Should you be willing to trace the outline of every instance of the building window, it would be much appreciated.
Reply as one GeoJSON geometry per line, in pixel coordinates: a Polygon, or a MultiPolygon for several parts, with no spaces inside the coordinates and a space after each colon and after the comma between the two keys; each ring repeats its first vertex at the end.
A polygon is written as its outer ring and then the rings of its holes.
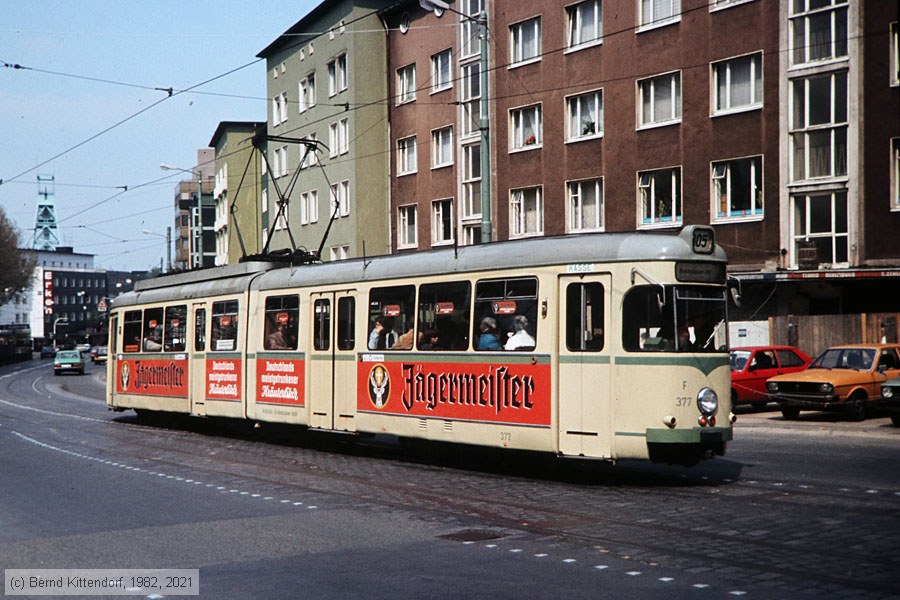
{"type": "Polygon", "coordinates": [[[681,5],[681,0],[639,0],[639,22],[640,26],[639,30],[661,26],[680,21],[681,5]]]}
{"type": "Polygon", "coordinates": [[[848,56],[848,0],[791,0],[790,5],[791,57],[793,66],[815,62],[831,60],[848,56]]]}
{"type": "Polygon", "coordinates": [[[416,136],[411,136],[397,141],[398,155],[397,171],[398,175],[414,174],[417,170],[416,136]]]}
{"type": "Polygon", "coordinates": [[[900,85],[900,27],[898,27],[898,22],[893,22],[890,26],[890,85],[896,86],[900,85]]]}
{"type": "Polygon", "coordinates": [[[275,149],[274,156],[274,172],[273,174],[275,178],[286,176],[288,173],[288,147],[286,145],[275,149]]]}
{"type": "Polygon", "coordinates": [[[289,204],[280,200],[275,203],[280,208],[276,213],[275,231],[288,228],[289,210],[289,204]]]}
{"type": "Polygon", "coordinates": [[[638,173],[638,186],[642,226],[673,226],[682,224],[681,177],[681,171],[680,167],[642,172],[638,173]]]}
{"type": "MultiPolygon", "coordinates": [[[[301,146],[302,160],[301,158],[300,168],[304,169],[318,164],[317,152],[315,148],[301,146]]],[[[314,142],[317,138],[316,133],[311,133],[304,137],[314,142]]]]}
{"type": "Polygon", "coordinates": [[[317,190],[313,190],[301,194],[300,200],[301,220],[301,224],[316,223],[318,220],[318,197],[317,190]]]}
{"type": "Polygon", "coordinates": [[[461,99],[463,115],[462,122],[462,131],[463,135],[471,135],[480,133],[480,122],[481,118],[480,107],[481,92],[480,71],[480,64],[477,62],[468,64],[461,66],[462,75],[461,78],[462,85],[461,94],[461,99]]]}
{"type": "Polygon", "coordinates": [[[340,245],[342,246],[330,247],[330,261],[345,260],[349,257],[349,245],[340,245]]]}
{"type": "Polygon", "coordinates": [[[714,105],[714,114],[720,114],[758,108],[762,108],[762,53],[712,64],[715,104],[714,105]]]}
{"type": "Polygon", "coordinates": [[[576,49],[599,43],[602,39],[602,13],[600,0],[589,0],[566,8],[568,25],[567,40],[567,48],[576,49]]]}
{"type": "Polygon", "coordinates": [[[327,63],[328,82],[329,92],[329,96],[333,96],[342,91],[346,90],[348,86],[347,65],[347,60],[346,55],[340,55],[333,60],[327,63]]]}
{"type": "Polygon", "coordinates": [[[722,219],[752,217],[761,217],[763,213],[762,156],[716,162],[712,163],[712,198],[716,219],[722,219]]]}
{"type": "Polygon", "coordinates": [[[436,168],[453,165],[453,145],[452,126],[432,131],[432,168],[436,168]]]}
{"type": "Polygon", "coordinates": [[[828,75],[792,80],[792,122],[790,131],[792,146],[792,173],[794,182],[816,178],[843,176],[847,175],[847,163],[848,95],[846,70],[828,75]]]}
{"type": "Polygon", "coordinates": [[[567,141],[574,141],[599,137],[603,134],[603,115],[602,94],[601,90],[567,98],[567,141]]]}
{"type": "Polygon", "coordinates": [[[476,243],[480,240],[481,212],[481,179],[480,144],[469,144],[462,147],[462,180],[460,205],[461,217],[461,245],[471,245],[476,243]]]}
{"type": "Polygon", "coordinates": [[[603,229],[603,178],[594,179],[567,183],[568,205],[569,214],[568,223],[568,232],[599,231],[603,229]]]}
{"type": "Polygon", "coordinates": [[[540,59],[541,51],[541,21],[540,16],[532,19],[516,24],[510,26],[510,62],[515,65],[540,59]]]}
{"type": "Polygon", "coordinates": [[[402,206],[398,208],[398,222],[397,226],[398,248],[415,248],[417,245],[417,233],[416,216],[417,208],[414,204],[409,206],[402,206]]]}
{"type": "Polygon", "coordinates": [[[453,203],[452,199],[445,199],[432,201],[432,245],[434,246],[452,243],[454,238],[453,231],[453,203]]]}
{"type": "Polygon", "coordinates": [[[471,18],[461,15],[467,15],[478,16],[484,9],[484,0],[462,0],[460,10],[460,38],[460,58],[469,58],[480,54],[480,39],[479,35],[480,27],[478,23],[471,18]]]}
{"type": "Polygon", "coordinates": [[[332,215],[342,217],[349,216],[350,212],[349,183],[349,179],[338,183],[332,184],[330,188],[331,193],[332,215]]]}
{"type": "Polygon", "coordinates": [[[639,101],[639,128],[673,124],[681,121],[681,97],[680,74],[678,72],[638,81],[639,101]]]}
{"type": "Polygon", "coordinates": [[[510,110],[510,150],[523,150],[541,147],[542,141],[541,104],[528,107],[510,110]]]}
{"type": "Polygon", "coordinates": [[[349,149],[349,120],[345,118],[329,125],[329,156],[332,157],[347,153],[349,149]]]}
{"type": "Polygon", "coordinates": [[[891,141],[891,208],[895,210],[900,210],[900,138],[893,138],[891,141]]]}
{"type": "Polygon", "coordinates": [[[452,87],[452,58],[451,49],[441,52],[431,56],[432,66],[432,84],[431,91],[433,93],[448,89],[452,87]]]}
{"type": "Polygon", "coordinates": [[[801,251],[810,252],[815,249],[815,263],[835,266],[845,266],[848,262],[848,218],[847,195],[845,189],[832,192],[792,196],[793,212],[794,264],[798,262],[801,251]]]}
{"type": "Polygon", "coordinates": [[[416,75],[415,64],[411,64],[397,70],[397,104],[401,104],[414,101],[416,98],[416,75]]]}
{"type": "Polygon", "coordinates": [[[299,82],[299,112],[302,113],[316,105],[315,82],[315,73],[311,73],[299,82]]]}
{"type": "Polygon", "coordinates": [[[275,96],[272,103],[273,109],[273,125],[277,126],[287,120],[287,96],[284,92],[275,96]]]}
{"type": "Polygon", "coordinates": [[[542,191],[540,187],[535,187],[511,190],[510,197],[510,238],[539,235],[543,234],[543,218],[542,191]]]}

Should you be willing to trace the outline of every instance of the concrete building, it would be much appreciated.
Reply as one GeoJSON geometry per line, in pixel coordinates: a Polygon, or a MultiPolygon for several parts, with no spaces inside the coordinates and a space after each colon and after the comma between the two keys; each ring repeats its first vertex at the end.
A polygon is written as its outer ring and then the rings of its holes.
{"type": "Polygon", "coordinates": [[[184,172],[189,177],[176,183],[174,200],[175,216],[175,228],[173,233],[175,248],[174,270],[181,271],[215,266],[216,254],[215,219],[215,201],[213,195],[215,187],[215,156],[213,148],[204,148],[197,151],[197,164],[188,168],[170,167],[165,168],[184,172]]]}
{"type": "Polygon", "coordinates": [[[259,254],[263,248],[262,198],[264,161],[253,145],[254,137],[265,135],[266,122],[247,122],[225,121],[220,123],[208,144],[215,150],[215,184],[213,192],[215,207],[215,219],[214,223],[215,237],[215,265],[236,264],[243,256],[259,254]]]}
{"type": "Polygon", "coordinates": [[[387,38],[378,10],[388,2],[372,0],[325,0],[258,54],[267,64],[267,89],[270,100],[267,151],[269,183],[263,199],[263,222],[272,234],[270,250],[290,248],[294,245],[315,253],[321,244],[323,260],[389,253],[389,196],[387,95],[387,38]],[[296,141],[300,138],[319,143],[318,152],[307,153],[308,146],[296,141]],[[276,221],[282,196],[287,199],[282,218],[276,221]]]}

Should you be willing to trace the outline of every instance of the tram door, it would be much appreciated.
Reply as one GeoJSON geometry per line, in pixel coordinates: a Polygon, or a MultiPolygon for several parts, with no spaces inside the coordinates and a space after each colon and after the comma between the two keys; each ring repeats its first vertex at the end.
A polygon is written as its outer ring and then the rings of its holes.
{"type": "Polygon", "coordinates": [[[108,351],[106,371],[107,382],[113,382],[107,385],[107,401],[108,405],[112,405],[111,400],[115,393],[116,388],[117,372],[118,342],[119,337],[118,326],[118,314],[114,314],[109,317],[109,330],[108,351]]]}
{"type": "Polygon", "coordinates": [[[355,290],[311,294],[310,304],[312,314],[310,319],[312,340],[310,345],[308,395],[310,406],[310,427],[346,431],[355,431],[356,395],[356,372],[355,335],[356,297],[355,290]]]}
{"type": "Polygon", "coordinates": [[[190,363],[188,368],[189,376],[189,395],[190,411],[192,415],[202,416],[206,414],[205,405],[206,390],[205,386],[207,339],[207,326],[208,318],[206,306],[202,303],[194,303],[191,307],[193,328],[193,339],[187,339],[187,345],[190,363]]]}
{"type": "Polygon", "coordinates": [[[613,396],[611,370],[611,341],[609,337],[611,280],[609,274],[585,274],[576,276],[565,276],[560,279],[559,295],[560,301],[558,383],[559,444],[560,452],[568,455],[596,457],[609,457],[611,452],[613,396]]]}

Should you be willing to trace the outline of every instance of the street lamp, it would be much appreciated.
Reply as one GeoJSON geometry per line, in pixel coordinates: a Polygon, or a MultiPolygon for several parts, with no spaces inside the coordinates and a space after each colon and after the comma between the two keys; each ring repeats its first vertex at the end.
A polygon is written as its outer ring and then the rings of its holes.
{"type": "Polygon", "coordinates": [[[159,234],[147,229],[143,229],[142,232],[144,235],[160,237],[166,240],[167,267],[166,272],[172,272],[171,249],[171,227],[166,227],[166,235],[159,234]]]}
{"type": "MultiPolygon", "coordinates": [[[[202,192],[202,174],[201,170],[184,169],[168,163],[162,163],[159,167],[163,170],[169,171],[174,170],[192,174],[197,176],[198,187],[197,204],[197,215],[198,229],[196,249],[198,256],[198,268],[203,268],[204,264],[203,245],[203,229],[202,192]]],[[[171,262],[169,262],[169,269],[171,272],[171,262]]]]}
{"type": "Polygon", "coordinates": [[[480,109],[480,122],[481,144],[480,160],[481,176],[481,211],[482,215],[481,230],[481,243],[489,243],[492,239],[492,227],[490,194],[489,119],[487,94],[488,90],[488,74],[487,13],[483,8],[477,16],[468,15],[456,10],[443,0],[419,0],[420,7],[427,11],[449,11],[479,25],[480,51],[480,86],[481,90],[480,109]]]}

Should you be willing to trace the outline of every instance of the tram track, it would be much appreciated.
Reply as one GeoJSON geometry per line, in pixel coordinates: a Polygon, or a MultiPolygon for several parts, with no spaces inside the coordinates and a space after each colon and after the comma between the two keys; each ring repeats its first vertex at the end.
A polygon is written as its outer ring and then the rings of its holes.
{"type": "MultiPolygon", "coordinates": [[[[173,428],[147,426],[119,416],[81,421],[83,427],[47,427],[47,420],[65,418],[59,400],[51,401],[54,414],[20,411],[15,418],[43,428],[43,435],[87,455],[104,456],[215,479],[240,480],[262,489],[287,488],[306,494],[320,494],[350,505],[375,504],[390,509],[427,512],[458,521],[462,531],[468,526],[499,531],[508,538],[523,535],[554,538],[649,563],[688,568],[699,563],[742,572],[750,581],[757,577],[795,578],[801,586],[834,586],[888,596],[900,593],[890,574],[897,571],[896,552],[868,552],[845,539],[843,545],[838,539],[850,533],[842,523],[832,522],[832,533],[812,532],[802,550],[778,531],[798,524],[790,515],[806,509],[808,519],[825,520],[815,507],[825,506],[829,512],[846,511],[861,522],[881,515],[895,526],[900,518],[896,503],[878,496],[792,486],[788,489],[760,478],[751,481],[704,480],[701,475],[681,479],[660,473],[612,475],[610,482],[602,479],[611,470],[556,470],[546,465],[523,477],[528,465],[518,464],[488,469],[475,465],[404,454],[395,447],[343,443],[341,438],[304,432],[300,440],[284,439],[289,433],[259,433],[247,427],[210,427],[210,422],[187,420],[173,428]],[[703,502],[713,505],[716,515],[741,515],[729,523],[711,523],[703,517],[703,502]]],[[[35,403],[18,384],[32,385],[25,379],[2,386],[23,404],[35,403]]],[[[72,417],[82,418],[89,405],[70,406],[72,417]]]]}

